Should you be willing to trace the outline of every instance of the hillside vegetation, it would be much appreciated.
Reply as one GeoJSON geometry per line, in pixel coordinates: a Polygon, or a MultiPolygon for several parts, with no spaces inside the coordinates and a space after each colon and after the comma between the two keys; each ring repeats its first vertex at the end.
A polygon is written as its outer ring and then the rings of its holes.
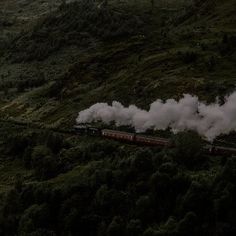
{"type": "Polygon", "coordinates": [[[198,95],[205,100],[214,100],[216,96],[224,95],[234,90],[235,78],[234,62],[235,58],[234,5],[234,1],[197,1],[196,4],[185,7],[176,5],[168,10],[168,5],[156,7],[151,15],[149,2],[141,8],[145,2],[141,2],[134,5],[124,4],[118,5],[112,2],[108,8],[99,9],[94,5],[76,2],[61,7],[57,10],[47,14],[25,29],[10,41],[8,47],[4,47],[1,65],[1,88],[2,92],[1,107],[5,115],[26,119],[43,121],[55,125],[68,122],[69,117],[73,123],[77,112],[96,102],[117,100],[127,104],[134,103],[143,107],[158,98],[176,98],[187,92],[198,95]],[[208,9],[211,8],[210,15],[208,9]]]}
{"type": "MultiPolygon", "coordinates": [[[[235,195],[236,157],[207,156],[202,150],[203,141],[194,133],[188,132],[172,136],[177,147],[169,150],[165,149],[142,147],[102,139],[98,137],[78,136],[65,132],[71,130],[79,111],[99,102],[119,101],[126,105],[134,104],[146,109],[155,99],[179,98],[185,93],[195,94],[207,102],[214,101],[218,97],[220,101],[226,95],[235,90],[236,76],[235,62],[236,58],[236,4],[234,0],[182,0],[155,1],[154,6],[150,0],[125,1],[109,0],[107,6],[100,1],[56,1],[2,0],[0,6],[0,111],[0,235],[107,235],[111,236],[129,235],[134,236],[235,235],[236,212],[235,195]]],[[[234,134],[225,138],[235,147],[234,134]]]]}

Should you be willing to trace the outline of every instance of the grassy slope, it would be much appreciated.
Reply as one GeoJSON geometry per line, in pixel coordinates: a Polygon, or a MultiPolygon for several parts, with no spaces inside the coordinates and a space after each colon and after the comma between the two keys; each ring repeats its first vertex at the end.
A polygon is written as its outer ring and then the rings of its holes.
{"type": "MultiPolygon", "coordinates": [[[[87,107],[97,102],[117,100],[127,104],[134,103],[143,107],[147,107],[149,103],[158,98],[178,98],[184,93],[198,94],[202,99],[212,101],[218,95],[224,95],[233,90],[236,79],[236,70],[234,66],[235,58],[234,48],[231,54],[220,54],[219,49],[225,33],[234,34],[234,9],[235,4],[233,0],[219,1],[214,9],[210,14],[205,12],[205,6],[200,6],[201,14],[197,14],[199,10],[194,10],[187,19],[181,20],[179,16],[189,14],[182,10],[182,6],[171,5],[172,10],[168,11],[164,5],[158,6],[152,15],[148,14],[149,7],[146,2],[141,3],[147,7],[119,5],[112,6],[117,11],[126,12],[133,11],[142,19],[146,19],[145,26],[145,32],[122,39],[105,42],[94,40],[95,44],[90,47],[78,47],[74,45],[67,45],[53,52],[43,60],[38,61],[12,62],[9,52],[5,52],[5,56],[1,58],[0,73],[5,76],[1,80],[13,81],[13,86],[9,90],[7,96],[2,92],[0,96],[0,111],[1,117],[35,121],[57,127],[61,125],[69,127],[73,124],[78,111],[87,107]],[[14,86],[20,78],[32,79],[42,72],[48,81],[40,87],[18,92],[14,86]],[[190,63],[183,62],[183,56],[188,52],[193,52],[197,54],[197,60],[190,63]],[[56,94],[49,96],[51,88],[59,83],[63,79],[62,86],[56,94]],[[213,68],[209,68],[208,63],[213,55],[216,64],[213,68]]],[[[17,25],[12,32],[18,32],[22,27],[17,25]]],[[[66,175],[73,175],[74,172],[66,174],[64,179],[69,179],[66,175]]],[[[6,172],[11,176],[11,170],[6,172]]]]}
{"type": "MultiPolygon", "coordinates": [[[[228,0],[218,5],[210,15],[202,11],[201,15],[197,14],[176,26],[171,23],[166,23],[162,29],[159,24],[161,18],[169,18],[176,14],[157,9],[153,16],[148,15],[146,24],[147,28],[145,35],[139,35],[112,42],[98,42],[92,49],[79,48],[72,45],[64,47],[57,51],[52,53],[45,60],[22,63],[12,63],[8,61],[2,62],[1,73],[5,74],[10,71],[9,80],[16,81],[21,76],[27,78],[35,77],[39,72],[43,71],[49,83],[39,88],[23,93],[18,93],[12,88],[12,95],[8,95],[10,99],[3,99],[1,109],[5,115],[21,117],[25,119],[38,120],[52,124],[60,120],[64,122],[73,121],[78,111],[96,102],[118,100],[126,104],[133,103],[143,106],[158,98],[178,97],[187,92],[200,95],[202,99],[212,100],[215,96],[226,93],[233,89],[235,82],[235,72],[234,63],[235,55],[220,55],[217,48],[222,39],[225,32],[233,33],[233,1],[228,0]],[[55,98],[43,99],[51,84],[66,76],[67,80],[55,98]],[[193,51],[198,55],[197,61],[193,63],[183,63],[181,55],[193,51]],[[208,66],[209,60],[213,55],[216,62],[215,68],[209,72],[208,66]],[[202,47],[208,48],[202,51],[202,47]]],[[[136,14],[144,18],[146,13],[139,9],[136,14]]],[[[119,11],[126,10],[130,7],[118,6],[119,11]]]]}

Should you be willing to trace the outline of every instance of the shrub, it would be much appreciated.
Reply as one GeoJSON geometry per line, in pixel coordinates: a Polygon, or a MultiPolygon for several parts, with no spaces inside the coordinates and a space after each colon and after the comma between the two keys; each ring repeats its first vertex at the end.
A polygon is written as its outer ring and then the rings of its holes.
{"type": "Polygon", "coordinates": [[[136,202],[135,213],[136,216],[144,222],[149,222],[151,218],[152,220],[153,214],[152,203],[150,197],[147,195],[143,195],[145,196],[141,196],[136,202]]]}
{"type": "Polygon", "coordinates": [[[32,205],[30,208],[26,209],[20,220],[19,227],[19,231],[20,235],[24,235],[29,233],[33,233],[34,231],[34,235],[37,235],[35,231],[47,232],[46,231],[48,230],[46,230],[52,220],[50,217],[50,213],[49,209],[51,209],[45,204],[41,205],[32,205]]]}
{"type": "Polygon", "coordinates": [[[234,51],[235,53],[236,45],[235,47],[236,43],[236,35],[232,35],[224,34],[222,39],[219,45],[219,50],[222,56],[224,56],[232,54],[234,51]]]}
{"type": "Polygon", "coordinates": [[[56,158],[52,154],[50,150],[47,147],[43,146],[37,146],[33,149],[32,156],[32,167],[34,168],[36,177],[41,180],[43,180],[51,178],[57,175],[59,171],[59,164],[56,158]]]}
{"type": "Polygon", "coordinates": [[[7,139],[8,149],[11,154],[18,156],[22,156],[26,148],[32,144],[33,142],[29,136],[20,133],[15,135],[10,135],[7,139]]]}
{"type": "Polygon", "coordinates": [[[152,152],[148,149],[142,149],[144,150],[139,150],[136,152],[131,164],[132,168],[137,171],[142,173],[143,172],[151,171],[153,169],[152,158],[152,152]]]}
{"type": "Polygon", "coordinates": [[[176,146],[176,153],[174,154],[174,158],[177,162],[186,166],[190,168],[199,167],[205,159],[206,160],[208,159],[203,156],[202,147],[202,141],[198,134],[197,134],[193,132],[181,132],[183,133],[178,133],[174,138],[174,142],[176,146]]]}
{"type": "Polygon", "coordinates": [[[32,149],[33,151],[32,147],[27,147],[24,152],[23,157],[23,162],[25,167],[28,168],[28,169],[32,167],[32,149]]]}
{"type": "Polygon", "coordinates": [[[180,52],[179,54],[182,61],[187,64],[195,63],[196,62],[198,58],[198,54],[196,52],[192,51],[186,51],[184,52],[180,52]]]}
{"type": "Polygon", "coordinates": [[[39,20],[32,31],[24,32],[16,39],[13,42],[11,47],[12,59],[16,61],[44,60],[52,53],[67,45],[83,46],[88,45],[93,41],[98,39],[104,41],[112,39],[134,35],[141,32],[142,22],[136,17],[130,14],[117,12],[108,7],[99,9],[94,1],[79,1],[63,5],[55,12],[45,18],[39,20]]]}
{"type": "Polygon", "coordinates": [[[47,147],[51,149],[54,154],[56,154],[60,151],[63,146],[63,140],[62,136],[61,136],[57,134],[50,133],[47,139],[46,146],[47,144],[47,147]]]}
{"type": "Polygon", "coordinates": [[[112,221],[108,227],[107,232],[109,236],[117,236],[124,235],[125,233],[125,226],[124,222],[122,218],[118,216],[115,216],[112,221]]]}
{"type": "Polygon", "coordinates": [[[191,231],[191,235],[197,235],[196,232],[196,225],[197,217],[195,213],[193,212],[188,212],[182,220],[178,223],[177,230],[179,234],[185,236],[185,235],[188,236],[190,233],[191,231]]]}
{"type": "Polygon", "coordinates": [[[138,219],[131,219],[128,224],[127,227],[127,235],[132,236],[137,236],[141,235],[142,231],[142,222],[138,219]]]}

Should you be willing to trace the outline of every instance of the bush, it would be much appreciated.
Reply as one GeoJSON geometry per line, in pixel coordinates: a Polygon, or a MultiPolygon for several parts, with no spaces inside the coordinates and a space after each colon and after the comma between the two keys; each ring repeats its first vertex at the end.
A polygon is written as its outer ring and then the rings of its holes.
{"type": "Polygon", "coordinates": [[[145,172],[151,171],[153,169],[152,156],[152,152],[148,149],[142,149],[144,150],[139,150],[136,152],[131,164],[132,168],[133,169],[137,171],[142,173],[145,172]]]}
{"type": "Polygon", "coordinates": [[[138,236],[142,234],[142,222],[138,219],[131,219],[128,224],[127,227],[127,235],[132,236],[138,236]]]}
{"type": "Polygon", "coordinates": [[[59,172],[59,164],[55,156],[52,155],[51,150],[44,146],[37,146],[33,149],[32,156],[32,167],[34,168],[36,177],[41,180],[43,180],[51,178],[56,176],[59,172]]]}
{"type": "Polygon", "coordinates": [[[235,52],[236,48],[236,35],[232,35],[224,34],[222,40],[219,45],[219,50],[221,55],[224,56],[229,55],[235,52]]]}
{"type": "Polygon", "coordinates": [[[22,33],[12,44],[11,48],[12,56],[12,60],[17,61],[44,60],[52,53],[67,45],[75,45],[81,47],[87,46],[95,40],[98,39],[104,41],[117,38],[125,37],[137,34],[141,32],[142,24],[138,18],[130,14],[117,12],[108,7],[99,9],[94,1],[79,1],[77,2],[73,2],[65,5],[47,17],[42,19],[37,23],[32,31],[22,33]]]}
{"type": "Polygon", "coordinates": [[[110,236],[120,236],[125,234],[125,226],[124,222],[122,218],[118,216],[115,216],[109,226],[108,225],[107,234],[110,236]]]}
{"type": "Polygon", "coordinates": [[[56,154],[60,151],[63,146],[63,140],[62,136],[61,136],[57,134],[50,133],[47,139],[46,146],[47,144],[47,147],[51,149],[54,154],[56,154]]]}
{"type": "Polygon", "coordinates": [[[32,166],[32,149],[33,151],[32,147],[27,147],[24,152],[23,156],[23,160],[24,166],[28,169],[30,169],[32,166]]]}
{"type": "Polygon", "coordinates": [[[202,163],[203,163],[205,162],[203,161],[208,159],[203,155],[202,148],[203,143],[199,135],[193,132],[181,132],[183,133],[179,133],[174,137],[174,141],[176,148],[176,152],[174,156],[175,161],[179,163],[184,165],[189,168],[195,168],[201,167],[202,163]]]}
{"type": "Polygon", "coordinates": [[[143,195],[145,196],[141,196],[136,202],[135,212],[136,217],[142,220],[142,221],[147,223],[148,222],[152,219],[154,213],[152,207],[152,203],[150,197],[147,195],[143,195]]]}
{"type": "Polygon", "coordinates": [[[32,235],[37,235],[35,231],[37,231],[39,234],[39,231],[44,232],[46,232],[48,227],[50,226],[52,220],[50,216],[51,215],[49,209],[51,208],[45,204],[41,204],[43,205],[32,205],[30,208],[26,209],[22,216],[20,220],[19,227],[19,231],[20,235],[26,235],[29,233],[35,233],[32,235]]]}
{"type": "Polygon", "coordinates": [[[196,62],[198,58],[198,54],[196,52],[192,51],[186,51],[184,52],[180,52],[178,53],[182,61],[186,64],[191,64],[196,62]]]}
{"type": "Polygon", "coordinates": [[[21,157],[24,153],[27,148],[28,147],[32,145],[34,141],[32,140],[30,134],[29,136],[26,134],[21,133],[14,135],[14,134],[7,137],[7,141],[9,153],[10,153],[17,156],[21,157]]]}
{"type": "Polygon", "coordinates": [[[208,220],[211,220],[213,207],[211,199],[210,185],[209,187],[208,183],[202,182],[193,181],[183,199],[183,208],[187,211],[192,211],[196,213],[201,220],[202,221],[207,220],[203,218],[207,213],[208,217],[208,220]]]}
{"type": "Polygon", "coordinates": [[[207,59],[205,63],[208,70],[210,72],[214,71],[215,68],[217,64],[217,58],[214,56],[212,56],[208,58],[207,59]]]}
{"type": "Polygon", "coordinates": [[[188,236],[189,234],[193,235],[197,235],[196,232],[196,225],[197,217],[195,213],[193,212],[188,212],[185,216],[178,224],[177,230],[180,235],[184,236],[188,236]]]}

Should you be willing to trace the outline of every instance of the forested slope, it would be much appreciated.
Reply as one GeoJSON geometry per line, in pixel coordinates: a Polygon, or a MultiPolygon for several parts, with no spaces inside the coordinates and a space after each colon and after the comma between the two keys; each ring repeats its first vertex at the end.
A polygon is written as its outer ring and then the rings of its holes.
{"type": "MultiPolygon", "coordinates": [[[[97,102],[109,102],[116,100],[126,105],[135,104],[145,109],[155,99],[180,98],[185,93],[195,94],[208,102],[214,101],[217,96],[222,101],[224,96],[235,90],[236,75],[235,62],[236,57],[235,4],[234,0],[184,1],[156,1],[154,7],[149,0],[129,1],[109,1],[107,6],[96,1],[79,1],[68,3],[57,1],[11,1],[1,1],[2,10],[0,20],[1,33],[0,62],[0,235],[141,235],[145,236],[176,235],[235,235],[236,211],[235,198],[236,158],[229,156],[208,156],[202,150],[203,141],[194,133],[190,132],[172,135],[168,131],[157,134],[170,137],[176,144],[175,148],[169,149],[142,147],[103,139],[99,137],[79,136],[66,132],[71,130],[79,111],[97,102]]],[[[225,145],[235,146],[235,134],[223,138],[225,145]]]]}

